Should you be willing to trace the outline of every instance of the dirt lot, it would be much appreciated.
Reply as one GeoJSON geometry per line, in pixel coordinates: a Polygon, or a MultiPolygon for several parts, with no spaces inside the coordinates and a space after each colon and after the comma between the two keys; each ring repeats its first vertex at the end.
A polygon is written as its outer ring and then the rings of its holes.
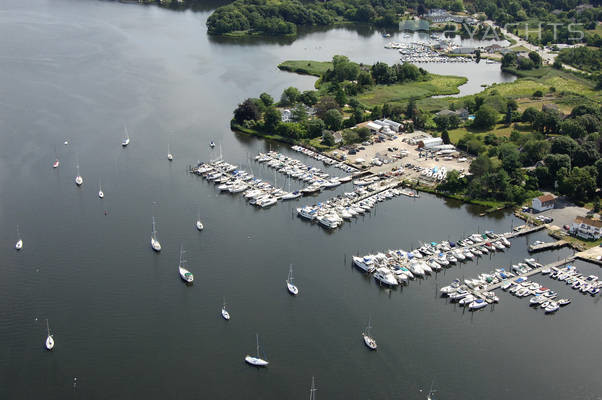
{"type": "MultiPolygon", "coordinates": [[[[381,143],[374,143],[370,145],[363,146],[366,150],[360,150],[354,155],[350,155],[345,152],[348,161],[355,166],[360,166],[362,165],[370,167],[370,171],[375,173],[388,172],[397,167],[403,167],[404,171],[403,178],[426,180],[426,177],[420,175],[420,172],[410,168],[405,167],[407,163],[424,168],[446,167],[448,171],[455,169],[462,172],[467,171],[470,164],[470,159],[463,162],[458,161],[459,158],[465,157],[465,154],[451,160],[444,160],[444,156],[440,156],[438,161],[434,158],[429,158],[419,157],[419,152],[416,145],[411,145],[407,143],[408,139],[420,137],[426,135],[422,132],[416,132],[414,133],[403,133],[399,134],[397,139],[387,140],[381,143]],[[378,166],[371,165],[371,161],[378,155],[379,153],[379,159],[388,158],[391,162],[378,166]],[[399,156],[402,151],[407,151],[407,156],[400,159],[393,156],[399,156]],[[388,148],[395,148],[399,149],[392,152],[388,151],[388,148]]],[[[341,154],[341,150],[337,150],[338,154],[341,154]]]]}

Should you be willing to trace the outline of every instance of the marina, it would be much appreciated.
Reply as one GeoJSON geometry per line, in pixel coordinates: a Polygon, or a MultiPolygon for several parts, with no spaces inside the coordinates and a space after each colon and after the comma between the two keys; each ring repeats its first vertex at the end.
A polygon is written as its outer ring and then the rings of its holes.
{"type": "MultiPolygon", "coordinates": [[[[506,301],[481,313],[450,312],[438,295],[441,283],[495,269],[492,263],[511,266],[526,256],[529,242],[548,239],[545,232],[534,231],[493,256],[474,257],[475,262],[451,264],[395,290],[374,290],[392,278],[386,271],[364,274],[349,262],[349,253],[374,254],[373,248],[419,249],[418,238],[465,239],[463,232],[510,232],[518,222],[506,209],[480,217],[483,209],[421,192],[419,200],[377,201],[369,217],[343,226],[336,235],[302,222],[293,214],[297,204],[325,202],[339,194],[388,182],[387,178],[362,175],[302,154],[288,146],[230,131],[228,122],[241,99],[267,90],[275,99],[289,86],[313,91],[316,78],[284,73],[273,67],[284,59],[329,59],[336,53],[364,63],[398,61],[398,52],[383,53],[380,33],[354,26],[300,33],[297,39],[258,38],[238,43],[206,35],[206,22],[212,6],[204,3],[195,11],[97,1],[21,2],[10,0],[3,5],[0,43],[12,53],[3,59],[3,88],[12,95],[0,110],[3,127],[2,166],[0,173],[3,236],[0,251],[0,288],[4,304],[0,371],[6,380],[0,388],[0,398],[93,398],[132,399],[259,398],[269,400],[306,396],[312,375],[318,380],[321,398],[432,399],[589,398],[602,391],[597,371],[596,339],[580,332],[599,332],[602,320],[597,297],[573,296],[572,303],[551,318],[527,308],[524,301],[506,301]],[[297,178],[272,180],[269,169],[256,170],[249,156],[273,150],[317,167],[330,175],[353,176],[347,186],[324,189],[264,212],[244,204],[241,196],[188,172],[188,163],[215,159],[220,145],[227,151],[227,163],[286,193],[303,188],[297,178]],[[292,296],[285,281],[291,263],[299,295],[292,296]],[[130,144],[122,149],[124,124],[132,131],[130,144]],[[378,350],[371,352],[361,333],[378,343],[378,350]],[[83,185],[73,183],[80,161],[83,185]],[[270,362],[268,368],[256,369],[250,361],[270,362]],[[16,252],[15,242],[20,239],[28,245],[16,252]],[[49,335],[54,343],[52,352],[45,349],[49,335]],[[161,252],[154,251],[153,239],[161,244],[161,252]],[[50,167],[55,158],[62,162],[57,169],[50,167]],[[142,366],[146,372],[130,379],[142,366]],[[101,179],[104,200],[98,199],[101,179]]],[[[446,74],[466,73],[474,87],[499,80],[499,65],[443,64],[446,74]]],[[[542,266],[570,256],[567,247],[538,253],[542,266]]],[[[599,275],[599,268],[575,259],[573,264],[583,276],[599,275]]],[[[550,288],[566,297],[557,287],[566,282],[549,278],[550,288]]],[[[416,193],[398,186],[401,195],[416,193]]]]}

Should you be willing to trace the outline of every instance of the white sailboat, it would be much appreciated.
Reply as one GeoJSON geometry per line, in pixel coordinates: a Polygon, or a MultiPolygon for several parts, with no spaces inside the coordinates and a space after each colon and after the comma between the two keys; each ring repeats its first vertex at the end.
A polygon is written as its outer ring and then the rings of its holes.
{"type": "Polygon", "coordinates": [[[436,391],[437,390],[433,390],[433,383],[435,382],[432,382],[431,387],[427,396],[427,400],[433,400],[433,395],[436,391]]]}
{"type": "Polygon", "coordinates": [[[210,143],[210,147],[213,148],[215,147],[215,145],[214,141],[211,141],[210,143]]]}
{"type": "Polygon", "coordinates": [[[77,174],[75,180],[75,182],[77,186],[81,186],[83,183],[83,179],[81,175],[80,174],[79,167],[79,163],[77,160],[76,164],[76,168],[77,174]]]}
{"type": "Polygon", "coordinates": [[[269,363],[268,361],[261,358],[260,357],[259,345],[258,338],[258,334],[256,334],[256,340],[257,346],[256,344],[257,352],[257,357],[249,356],[251,355],[246,355],[245,360],[248,364],[259,367],[266,367],[269,363]]]}
{"type": "Polygon", "coordinates": [[[46,319],[47,329],[47,337],[45,342],[45,346],[47,349],[48,350],[52,350],[54,346],[55,343],[54,342],[53,336],[50,334],[49,327],[48,319],[46,319]]]}
{"type": "Polygon", "coordinates": [[[180,251],[179,273],[179,274],[184,281],[188,283],[192,283],[194,279],[194,277],[192,273],[185,268],[185,264],[186,262],[187,261],[182,258],[184,252],[183,247],[181,244],[180,251]]]}
{"type": "Polygon", "coordinates": [[[377,349],[377,345],[375,340],[374,339],[370,334],[371,326],[371,322],[369,318],[369,323],[364,332],[362,332],[362,336],[365,344],[371,350],[375,350],[377,349]]]}
{"type": "Polygon", "coordinates": [[[313,376],[312,377],[312,384],[310,390],[310,400],[315,400],[317,399],[316,394],[317,389],[315,386],[315,380],[313,376]]]}
{"type": "Polygon", "coordinates": [[[99,190],[98,195],[100,199],[104,198],[104,192],[102,190],[100,179],[99,180],[99,190]]]}
{"type": "Polygon", "coordinates": [[[290,267],[288,277],[286,281],[288,291],[293,295],[297,295],[299,292],[298,288],[293,284],[293,279],[294,281],[293,274],[293,268],[291,263],[290,267]]]}
{"type": "Polygon", "coordinates": [[[167,158],[169,161],[173,161],[174,157],[170,150],[170,146],[168,143],[168,147],[167,158]]]}
{"type": "Polygon", "coordinates": [[[19,227],[17,224],[17,235],[18,239],[15,245],[15,249],[18,251],[22,249],[23,247],[23,241],[20,235],[19,231],[19,227]]]}
{"type": "Polygon", "coordinates": [[[226,302],[224,297],[224,300],[223,305],[221,311],[222,317],[226,320],[230,320],[230,315],[226,308],[226,302]]]}
{"type": "Polygon", "coordinates": [[[200,215],[200,211],[199,211],[197,219],[195,224],[197,229],[197,230],[202,231],[204,228],[204,226],[201,220],[200,215]]]}
{"type": "Polygon", "coordinates": [[[158,239],[157,240],[157,235],[155,223],[155,218],[153,215],[152,220],[152,231],[151,242],[151,246],[154,251],[159,252],[161,251],[161,245],[158,239]]]}
{"type": "Polygon", "coordinates": [[[122,141],[122,147],[125,147],[129,145],[130,141],[129,133],[126,126],[124,126],[125,134],[125,136],[123,140],[122,141]]]}
{"type": "Polygon", "coordinates": [[[54,167],[52,168],[58,168],[58,167],[60,164],[57,154],[56,149],[56,145],[54,150],[55,154],[55,161],[52,166],[54,167]]]}

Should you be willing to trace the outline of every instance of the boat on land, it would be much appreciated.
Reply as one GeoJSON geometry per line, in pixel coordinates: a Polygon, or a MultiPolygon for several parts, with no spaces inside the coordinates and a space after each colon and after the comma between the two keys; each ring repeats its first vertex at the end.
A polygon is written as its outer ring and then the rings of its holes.
{"type": "Polygon", "coordinates": [[[258,334],[256,334],[256,346],[257,356],[255,357],[247,354],[244,361],[253,366],[260,367],[264,367],[268,366],[269,362],[266,360],[261,358],[260,355],[260,348],[258,338],[258,334]]]}
{"type": "Polygon", "coordinates": [[[180,275],[182,279],[183,280],[187,283],[193,283],[194,279],[194,277],[192,273],[187,269],[185,267],[186,260],[183,259],[183,254],[184,252],[183,247],[181,244],[180,251],[179,272],[180,275]]]}
{"type": "Polygon", "coordinates": [[[377,344],[373,337],[371,336],[371,332],[370,332],[372,327],[371,325],[371,321],[369,318],[369,322],[364,332],[362,332],[362,336],[365,344],[370,350],[377,350],[377,344]]]}
{"type": "Polygon", "coordinates": [[[293,282],[294,280],[292,263],[290,266],[288,277],[286,281],[287,289],[291,295],[296,295],[300,292],[299,291],[296,285],[295,286],[293,282]]]}

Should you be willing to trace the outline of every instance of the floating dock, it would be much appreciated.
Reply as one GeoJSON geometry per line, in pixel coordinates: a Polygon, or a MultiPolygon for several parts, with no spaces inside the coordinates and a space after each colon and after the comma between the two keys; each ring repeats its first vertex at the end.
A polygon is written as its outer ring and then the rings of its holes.
{"type": "Polygon", "coordinates": [[[529,252],[531,253],[548,250],[556,249],[561,248],[569,244],[568,243],[568,242],[564,240],[559,240],[555,242],[553,242],[543,243],[529,246],[529,252]]]}

